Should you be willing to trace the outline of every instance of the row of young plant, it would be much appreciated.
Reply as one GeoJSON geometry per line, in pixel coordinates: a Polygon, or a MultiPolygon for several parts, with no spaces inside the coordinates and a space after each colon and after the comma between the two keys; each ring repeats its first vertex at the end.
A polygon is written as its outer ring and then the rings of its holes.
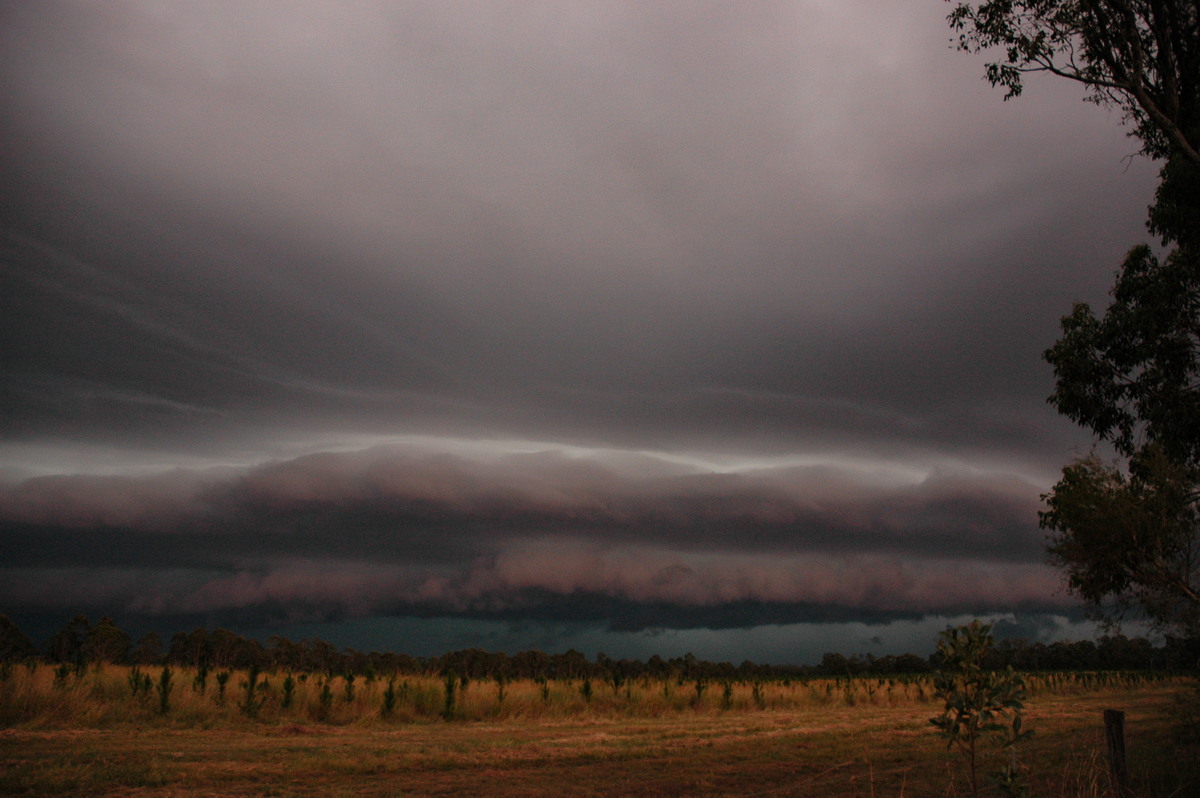
{"type": "MultiPolygon", "coordinates": [[[[724,680],[686,679],[679,675],[664,679],[638,678],[508,679],[503,676],[477,680],[451,670],[443,674],[366,676],[223,669],[99,665],[83,666],[32,664],[10,668],[0,684],[0,725],[96,725],[143,723],[221,724],[254,720],[269,723],[329,723],[465,721],[511,717],[564,717],[582,714],[622,716],[659,716],[667,713],[781,710],[801,711],[819,707],[889,706],[932,704],[939,698],[936,676],[811,678],[791,680],[724,680]]],[[[1031,692],[1081,691],[1136,686],[1147,680],[1145,673],[1107,674],[1104,679],[1056,674],[1023,677],[1031,692]]]]}
{"type": "Polygon", "coordinates": [[[1138,672],[1024,674],[1009,668],[999,671],[986,666],[993,641],[988,626],[974,623],[943,633],[938,649],[942,667],[935,674],[876,677],[728,680],[688,679],[678,672],[669,678],[624,678],[612,672],[606,678],[510,679],[501,675],[481,680],[450,670],[440,674],[368,676],[224,669],[122,666],[108,664],[51,666],[32,661],[0,671],[0,725],[89,726],[156,723],[225,728],[232,723],[264,724],[445,722],[506,718],[568,717],[587,713],[620,717],[651,717],[673,712],[800,711],[816,707],[929,706],[938,712],[929,721],[962,756],[972,793],[979,794],[986,777],[1003,795],[1026,795],[1030,775],[1018,758],[1018,746],[1032,733],[1024,726],[1024,704],[1029,694],[1137,689],[1153,681],[1191,686],[1190,677],[1138,672]]]}
{"type": "Polygon", "coordinates": [[[821,704],[892,703],[929,699],[929,679],[904,682],[856,679],[785,681],[650,679],[594,678],[514,680],[499,676],[479,681],[451,670],[443,674],[370,676],[264,672],[254,668],[244,671],[159,667],[97,665],[79,669],[65,664],[53,667],[33,664],[0,684],[6,703],[11,704],[18,693],[36,694],[41,702],[130,704],[148,714],[170,715],[174,709],[188,713],[229,714],[234,709],[245,717],[324,722],[351,722],[365,717],[417,719],[475,719],[508,715],[568,714],[588,711],[637,714],[702,709],[763,709],[821,704]]]}

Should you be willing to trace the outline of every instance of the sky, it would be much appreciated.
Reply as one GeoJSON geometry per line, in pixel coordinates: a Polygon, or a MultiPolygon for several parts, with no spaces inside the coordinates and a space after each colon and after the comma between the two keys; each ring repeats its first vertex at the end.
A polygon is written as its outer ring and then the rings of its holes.
{"type": "Polygon", "coordinates": [[[165,633],[201,626],[427,655],[463,648],[559,650],[807,664],[824,653],[930,653],[939,630],[970,617],[992,618],[1001,633],[1048,641],[1094,634],[1044,555],[1038,498],[1092,441],[1045,403],[1054,379],[1042,356],[1075,301],[1101,306],[1125,250],[1149,239],[1143,224],[1157,177],[1114,111],[1083,102],[1080,86],[1036,75],[1013,101],[983,80],[984,56],[955,52],[940,0],[792,0],[788,2],[77,2],[0,0],[0,608],[37,640],[79,612],[165,633]]]}

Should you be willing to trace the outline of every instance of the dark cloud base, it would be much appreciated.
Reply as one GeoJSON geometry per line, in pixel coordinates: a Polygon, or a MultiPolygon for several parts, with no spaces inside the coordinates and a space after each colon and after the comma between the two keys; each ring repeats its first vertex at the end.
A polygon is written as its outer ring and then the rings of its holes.
{"type": "MultiPolygon", "coordinates": [[[[443,623],[451,628],[463,621],[499,622],[514,627],[529,624],[552,627],[563,624],[619,633],[659,633],[682,630],[730,630],[794,624],[830,624],[859,623],[882,626],[899,620],[916,621],[926,617],[918,613],[883,611],[799,603],[742,602],[702,608],[661,603],[646,604],[600,595],[551,596],[542,591],[530,591],[513,599],[507,609],[469,609],[449,616],[441,607],[415,605],[396,606],[375,618],[409,618],[443,623]]],[[[106,606],[76,608],[94,621],[105,614],[131,629],[185,631],[198,627],[231,629],[282,628],[299,624],[335,625],[350,619],[335,608],[298,603],[285,606],[277,603],[200,613],[153,615],[124,612],[109,612],[106,606]]],[[[72,614],[17,607],[6,613],[31,630],[31,637],[45,638],[61,627],[72,614]]],[[[979,607],[976,612],[966,607],[952,615],[987,614],[996,609],[979,607]]]]}
{"type": "MultiPolygon", "coordinates": [[[[526,649],[560,654],[573,647],[592,657],[598,653],[644,660],[655,654],[668,658],[691,652],[705,659],[805,665],[817,664],[824,653],[930,655],[940,630],[974,614],[869,619],[799,607],[746,607],[744,617],[731,618],[718,611],[710,617],[711,625],[695,625],[699,617],[685,608],[665,608],[664,614],[648,619],[642,606],[631,608],[630,624],[611,617],[622,612],[603,598],[592,600],[594,620],[549,611],[512,617],[484,612],[471,617],[440,615],[432,611],[352,619],[339,617],[284,620],[283,608],[162,616],[131,613],[110,613],[117,625],[137,637],[154,631],[167,645],[174,634],[198,628],[225,629],[268,643],[273,634],[299,641],[320,639],[345,647],[432,657],[465,647],[513,653],[526,649]],[[664,625],[644,625],[643,620],[663,621],[664,625]],[[802,616],[820,616],[821,620],[802,620],[802,616]]],[[[992,617],[997,638],[1047,642],[1091,638],[1095,631],[1077,606],[1040,613],[1034,608],[1014,614],[979,613],[979,617],[992,617]]],[[[7,613],[38,646],[64,626],[74,613],[31,610],[7,613]]],[[[88,615],[94,624],[103,613],[98,611],[88,615]]]]}
{"type": "Polygon", "coordinates": [[[1150,164],[1121,164],[1130,149],[1115,121],[1080,103],[1076,87],[1032,83],[1019,104],[1003,105],[978,79],[978,64],[948,49],[940,4],[900,9],[859,2],[818,10],[798,2],[748,10],[719,3],[548,7],[502,19],[488,2],[456,8],[364,2],[331,18],[323,4],[299,4],[284,16],[265,8],[108,6],[52,1],[0,3],[0,139],[0,278],[3,301],[0,434],[13,441],[65,440],[130,448],[223,451],[300,430],[469,434],[641,447],[784,453],[814,449],[881,456],[999,458],[1053,467],[1080,438],[1043,406],[1050,378],[1039,358],[1074,300],[1101,298],[1112,268],[1137,239],[1155,178],[1150,164]]]}
{"type": "MultiPolygon", "coordinates": [[[[810,602],[778,602],[740,601],[708,607],[699,607],[655,602],[643,603],[604,595],[583,593],[565,597],[531,589],[512,599],[511,606],[498,610],[478,609],[465,611],[459,617],[480,620],[519,622],[525,619],[540,622],[583,622],[616,632],[644,632],[658,630],[727,630],[798,624],[833,624],[860,623],[868,625],[884,625],[903,620],[916,621],[928,616],[921,612],[817,604],[810,602]]],[[[946,616],[981,615],[1015,611],[1021,614],[1071,614],[1052,602],[1026,602],[1014,607],[998,607],[981,602],[973,605],[946,606],[938,613],[946,616]]],[[[443,617],[437,608],[413,607],[396,608],[392,614],[428,618],[443,617]]]]}
{"type": "Polygon", "coordinates": [[[880,481],[846,467],[792,467],[716,473],[643,455],[615,460],[550,451],[477,459],[391,447],[313,455],[241,469],[166,472],[141,476],[61,476],[33,478],[0,488],[0,555],[9,576],[0,600],[25,606],[109,606],[164,614],[237,611],[255,614],[277,606],[279,619],[413,613],[495,619],[576,617],[612,623],[614,629],[729,627],[808,620],[887,619],[1048,604],[1055,579],[1042,564],[1033,485],[1005,474],[932,472],[919,479],[880,481]]]}
{"type": "Polygon", "coordinates": [[[1124,250],[1145,237],[1141,224],[1156,181],[1153,164],[1122,162],[1131,149],[1116,120],[1079,101],[1078,86],[1031,81],[1019,103],[1004,104],[979,78],[980,64],[948,48],[944,4],[784,3],[394,4],[219,5],[0,0],[0,428],[0,608],[35,619],[79,610],[171,625],[340,624],[394,616],[450,625],[588,622],[604,633],[762,629],[773,623],[911,623],[948,613],[1073,608],[1043,558],[1037,496],[1088,439],[1044,404],[1053,379],[1040,357],[1074,301],[1099,301],[1124,250]],[[406,436],[425,438],[423,447],[367,447],[406,436]],[[464,442],[495,444],[485,456],[458,456],[464,442]]]}

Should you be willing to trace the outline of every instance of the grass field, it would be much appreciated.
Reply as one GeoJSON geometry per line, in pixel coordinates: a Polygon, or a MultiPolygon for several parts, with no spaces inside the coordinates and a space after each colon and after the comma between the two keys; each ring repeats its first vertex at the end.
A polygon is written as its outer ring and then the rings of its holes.
{"type": "MultiPolygon", "coordinates": [[[[51,667],[17,668],[0,686],[0,794],[11,795],[211,796],[216,795],[333,796],[438,795],[699,795],[948,796],[969,794],[964,765],[927,723],[938,707],[927,680],[824,680],[788,683],[709,685],[698,695],[693,684],[675,682],[593,683],[589,701],[580,682],[513,683],[473,682],[457,698],[450,720],[444,720],[444,682],[432,676],[397,679],[392,713],[383,714],[386,681],[356,682],[348,692],[340,676],[329,681],[331,700],[321,701],[325,680],[312,677],[296,684],[291,705],[282,707],[281,675],[271,675],[251,718],[244,703],[246,674],[231,674],[222,699],[211,679],[202,694],[193,687],[194,671],[175,671],[165,715],[156,691],[133,693],[128,669],[108,666],[56,679],[51,667]]],[[[1035,796],[1108,796],[1102,711],[1108,707],[1126,710],[1131,774],[1137,796],[1200,795],[1194,752],[1175,744],[1173,713],[1177,697],[1191,689],[1185,681],[1035,676],[1025,717],[1036,735],[1019,752],[1035,796]]],[[[991,755],[984,769],[999,767],[998,755],[991,755]]]]}

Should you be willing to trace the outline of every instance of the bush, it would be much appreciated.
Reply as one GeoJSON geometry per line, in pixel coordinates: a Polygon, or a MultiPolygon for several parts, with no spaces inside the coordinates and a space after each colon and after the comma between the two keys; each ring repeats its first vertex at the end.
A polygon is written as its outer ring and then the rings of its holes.
{"type": "Polygon", "coordinates": [[[159,697],[159,712],[164,715],[168,713],[170,709],[170,698],[172,675],[171,669],[167,666],[164,666],[161,672],[159,681],[157,685],[157,690],[159,697]]]}
{"type": "Polygon", "coordinates": [[[944,703],[943,713],[929,720],[948,741],[948,747],[956,747],[967,759],[972,794],[978,796],[978,760],[984,738],[1000,736],[1000,748],[1010,753],[1009,763],[992,778],[1002,790],[1011,795],[1026,794],[1016,764],[1015,745],[1032,733],[1022,730],[1023,703],[1025,686],[1022,678],[1010,666],[1004,671],[987,671],[984,666],[994,642],[990,626],[975,620],[968,625],[943,631],[937,647],[937,656],[942,665],[935,678],[935,692],[944,703]]]}

